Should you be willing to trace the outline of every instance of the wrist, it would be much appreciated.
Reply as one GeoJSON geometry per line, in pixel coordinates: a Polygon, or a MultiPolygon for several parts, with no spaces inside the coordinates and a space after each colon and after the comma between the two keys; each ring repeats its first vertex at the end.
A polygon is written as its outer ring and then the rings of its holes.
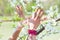
{"type": "Polygon", "coordinates": [[[24,27],[24,26],[21,21],[20,23],[19,21],[18,26],[23,27],[24,27]]]}

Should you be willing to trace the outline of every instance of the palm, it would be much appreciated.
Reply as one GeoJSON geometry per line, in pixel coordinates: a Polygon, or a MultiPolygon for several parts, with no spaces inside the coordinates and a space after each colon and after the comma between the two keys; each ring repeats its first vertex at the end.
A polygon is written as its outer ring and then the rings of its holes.
{"type": "Polygon", "coordinates": [[[35,15],[31,15],[33,16],[29,19],[28,18],[28,23],[29,27],[33,27],[35,29],[39,26],[40,22],[40,18],[41,18],[43,14],[43,10],[42,12],[39,8],[34,14],[35,15]]]}

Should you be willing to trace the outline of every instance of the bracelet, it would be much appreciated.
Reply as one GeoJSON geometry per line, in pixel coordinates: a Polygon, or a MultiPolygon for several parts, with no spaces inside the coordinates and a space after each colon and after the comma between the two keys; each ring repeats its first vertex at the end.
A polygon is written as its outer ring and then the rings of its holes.
{"type": "Polygon", "coordinates": [[[35,30],[28,30],[28,34],[35,35],[37,35],[37,31],[35,30]]]}

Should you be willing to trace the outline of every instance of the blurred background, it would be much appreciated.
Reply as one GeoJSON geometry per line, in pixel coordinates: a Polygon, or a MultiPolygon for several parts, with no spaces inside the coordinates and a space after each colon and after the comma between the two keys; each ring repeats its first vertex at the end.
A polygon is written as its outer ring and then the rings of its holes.
{"type": "MultiPolygon", "coordinates": [[[[44,10],[45,14],[49,19],[50,17],[50,20],[44,21],[42,24],[46,26],[45,30],[42,32],[37,36],[37,40],[60,40],[59,36],[60,38],[60,21],[56,22],[56,20],[60,18],[60,2],[59,4],[60,0],[0,0],[0,40],[8,40],[8,39],[12,34],[15,30],[16,26],[17,28],[18,23],[21,19],[18,15],[16,11],[16,7],[17,5],[21,5],[23,8],[24,14],[28,16],[30,16],[35,10],[35,8],[40,7],[44,10]]],[[[22,33],[21,38],[19,36],[20,40],[26,40],[25,37],[26,39],[26,35],[24,35],[25,31],[20,32],[22,33]]],[[[41,25],[38,27],[38,30],[41,26],[41,25]]],[[[27,29],[22,29],[25,30],[27,29]]],[[[26,28],[27,28],[27,27],[26,26],[26,28]]]]}

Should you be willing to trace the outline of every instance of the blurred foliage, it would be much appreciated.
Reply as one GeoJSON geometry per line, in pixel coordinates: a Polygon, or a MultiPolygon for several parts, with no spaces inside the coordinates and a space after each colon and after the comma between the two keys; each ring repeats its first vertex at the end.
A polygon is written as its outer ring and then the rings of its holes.
{"type": "MultiPolygon", "coordinates": [[[[43,0],[0,0],[0,16],[4,16],[2,15],[7,16],[13,16],[13,20],[20,20],[20,18],[16,16],[17,17],[14,16],[16,11],[15,12],[15,7],[18,5],[22,5],[23,7],[24,14],[29,15],[33,13],[36,7],[37,9],[38,5],[39,7],[43,8],[44,11],[47,11],[47,10],[51,12],[48,13],[52,15],[53,14],[52,18],[53,17],[58,15],[59,12],[60,14],[60,3],[59,2],[60,0],[48,0],[50,1],[46,0],[45,1],[43,0]],[[56,6],[57,6],[57,7],[56,8],[56,6]],[[58,12],[57,13],[57,11],[58,11],[58,12]]],[[[5,17],[4,19],[6,19],[5,17]]],[[[45,13],[46,13],[47,12],[45,12],[45,13]]]]}
{"type": "Polygon", "coordinates": [[[27,36],[25,35],[21,37],[17,40],[27,40],[27,36]]]}
{"type": "Polygon", "coordinates": [[[1,22],[2,20],[7,22],[8,21],[15,21],[13,22],[19,21],[24,19],[22,18],[21,18],[15,15],[16,16],[8,17],[5,16],[3,17],[2,18],[1,22]]]}
{"type": "Polygon", "coordinates": [[[0,0],[0,16],[7,15],[7,16],[11,15],[14,11],[13,12],[14,8],[12,6],[11,8],[10,2],[9,4],[8,0],[0,0]]]}
{"type": "Polygon", "coordinates": [[[20,19],[19,17],[15,15],[15,16],[12,17],[12,20],[15,21],[20,21],[21,17],[20,19]]]}
{"type": "MultiPolygon", "coordinates": [[[[16,9],[15,8],[17,5],[22,5],[23,9],[25,15],[31,15],[34,12],[35,8],[40,7],[43,8],[43,9],[45,12],[48,18],[54,19],[53,20],[48,20],[42,23],[44,25],[46,26],[46,30],[47,32],[46,32],[46,36],[49,34],[49,35],[55,32],[59,32],[60,31],[60,22],[55,22],[55,19],[57,19],[60,18],[60,0],[0,0],[0,15],[1,16],[0,19],[2,19],[2,20],[13,20],[13,22],[20,21],[20,20],[23,20],[23,18],[21,18],[16,14],[16,9]],[[57,27],[55,28],[55,27],[57,27]],[[56,30],[58,30],[56,31],[56,30]]],[[[21,37],[21,40],[24,40],[25,38],[27,36],[25,35],[21,37]]],[[[14,23],[12,24],[13,28],[15,28],[15,24],[14,23]]],[[[45,32],[42,33],[42,36],[41,35],[38,35],[41,38],[43,36],[43,33],[45,33],[45,32]]],[[[2,22],[0,22],[0,26],[2,24],[2,22]]],[[[1,34],[0,36],[2,36],[1,34]]],[[[24,33],[21,33],[24,34],[24,33]]],[[[40,40],[39,38],[38,39],[40,40]]],[[[39,27],[40,28],[40,27],[39,27]]],[[[24,31],[23,31],[24,32],[24,31]]],[[[0,37],[1,38],[1,37],[0,37]]]]}
{"type": "Polygon", "coordinates": [[[2,22],[0,22],[0,27],[2,24],[2,22]]]}
{"type": "Polygon", "coordinates": [[[36,1],[32,1],[26,4],[26,10],[29,12],[33,12],[33,8],[31,7],[36,6],[36,1]]]}

